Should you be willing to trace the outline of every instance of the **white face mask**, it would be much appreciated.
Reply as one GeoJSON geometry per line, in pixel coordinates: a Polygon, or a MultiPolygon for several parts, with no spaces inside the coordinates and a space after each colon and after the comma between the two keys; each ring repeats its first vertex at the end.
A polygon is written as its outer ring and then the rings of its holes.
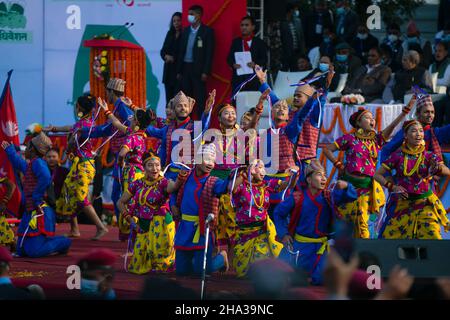
{"type": "Polygon", "coordinates": [[[398,40],[398,39],[397,35],[391,34],[388,36],[389,41],[394,42],[398,40]]]}
{"type": "Polygon", "coordinates": [[[193,15],[188,15],[188,21],[190,24],[194,24],[196,20],[195,16],[193,15]]]}
{"type": "Polygon", "coordinates": [[[359,33],[358,32],[357,36],[359,39],[364,40],[368,38],[368,34],[364,33],[365,34],[359,33]]]}

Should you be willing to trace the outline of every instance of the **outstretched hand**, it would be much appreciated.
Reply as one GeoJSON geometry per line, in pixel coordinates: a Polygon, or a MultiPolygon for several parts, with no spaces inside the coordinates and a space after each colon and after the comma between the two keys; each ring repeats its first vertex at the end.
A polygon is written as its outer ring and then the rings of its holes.
{"type": "Polygon", "coordinates": [[[263,70],[259,65],[255,65],[255,66],[254,70],[261,84],[267,82],[267,71],[268,70],[264,71],[263,70]]]}
{"type": "Polygon", "coordinates": [[[205,114],[209,113],[215,102],[216,93],[216,89],[213,89],[209,94],[208,99],[207,99],[204,112],[205,114]]]}
{"type": "Polygon", "coordinates": [[[102,111],[106,111],[108,110],[108,106],[105,100],[104,100],[100,97],[98,97],[98,105],[104,110],[102,111]]]}
{"type": "Polygon", "coordinates": [[[334,67],[334,65],[332,64],[329,65],[329,70],[326,81],[326,88],[329,88],[331,84],[333,78],[335,74],[334,67]]]}

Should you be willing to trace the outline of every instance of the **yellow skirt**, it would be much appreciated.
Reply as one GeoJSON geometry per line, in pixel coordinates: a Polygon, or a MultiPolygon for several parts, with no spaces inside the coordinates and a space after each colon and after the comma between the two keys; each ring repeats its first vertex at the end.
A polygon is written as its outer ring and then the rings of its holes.
{"type": "Polygon", "coordinates": [[[386,201],[384,192],[380,184],[374,180],[368,192],[362,194],[354,201],[338,207],[338,214],[341,218],[351,222],[354,224],[354,237],[366,239],[370,238],[370,234],[368,224],[370,214],[379,214],[382,206],[384,206],[386,201]]]}
{"type": "Polygon", "coordinates": [[[217,239],[219,243],[226,243],[230,246],[232,244],[228,241],[234,237],[236,230],[236,225],[235,218],[236,214],[235,210],[232,206],[230,200],[230,194],[223,194],[219,200],[219,212],[217,229],[217,239]]]}
{"type": "Polygon", "coordinates": [[[6,219],[6,217],[2,215],[0,215],[0,245],[7,246],[12,245],[15,241],[14,236],[15,236],[13,231],[6,219]]]}
{"type": "Polygon", "coordinates": [[[150,223],[148,232],[137,234],[133,254],[128,265],[128,271],[137,274],[144,274],[152,271],[161,271],[165,272],[174,266],[175,258],[174,240],[175,234],[175,224],[173,221],[167,224],[164,216],[155,216],[150,223]]]}
{"type": "Polygon", "coordinates": [[[382,234],[382,238],[389,239],[442,239],[441,232],[441,226],[444,226],[445,231],[449,231],[450,227],[449,221],[446,215],[446,211],[440,199],[433,193],[427,198],[415,200],[400,199],[396,202],[393,217],[388,220],[382,234]],[[395,218],[395,215],[401,211],[404,213],[395,218]]]}
{"type": "Polygon", "coordinates": [[[93,159],[82,161],[81,162],[79,157],[75,157],[70,170],[64,182],[60,197],[56,202],[56,212],[60,215],[72,215],[76,214],[82,204],[86,205],[90,203],[88,200],[89,192],[89,186],[93,180],[96,172],[93,159]]]}
{"type": "Polygon", "coordinates": [[[236,236],[236,244],[234,247],[234,253],[233,266],[237,273],[238,278],[246,275],[251,264],[259,260],[270,258],[277,258],[284,245],[275,240],[276,234],[276,230],[272,221],[267,216],[267,231],[249,240],[242,242],[242,238],[256,232],[260,231],[262,227],[255,227],[242,230],[243,229],[237,229],[236,236]]]}

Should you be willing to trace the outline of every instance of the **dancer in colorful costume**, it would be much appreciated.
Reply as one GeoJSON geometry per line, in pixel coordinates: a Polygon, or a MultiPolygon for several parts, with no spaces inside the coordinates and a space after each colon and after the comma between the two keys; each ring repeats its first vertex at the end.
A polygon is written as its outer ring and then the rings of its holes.
{"type": "Polygon", "coordinates": [[[203,144],[199,151],[202,157],[201,163],[196,164],[192,170],[186,175],[179,177],[184,180],[177,196],[177,206],[181,212],[181,217],[175,237],[176,261],[176,273],[179,275],[201,275],[205,245],[205,220],[209,214],[213,214],[214,218],[210,232],[207,255],[207,274],[228,267],[228,263],[226,251],[222,251],[217,255],[213,257],[214,245],[214,229],[217,222],[219,201],[217,197],[226,192],[228,187],[228,181],[219,179],[210,174],[215,165],[216,153],[214,144],[203,144]]]}
{"type": "MultiPolygon", "coordinates": [[[[146,149],[145,136],[145,130],[150,123],[151,119],[151,112],[141,109],[135,108],[134,115],[130,120],[130,125],[128,126],[123,125],[108,109],[106,102],[99,98],[98,101],[106,116],[111,122],[114,127],[126,135],[125,141],[120,150],[118,156],[118,164],[121,169],[120,183],[122,187],[121,193],[128,190],[130,183],[144,177],[144,170],[142,162],[142,157],[146,149]]],[[[130,231],[129,229],[129,225],[123,218],[123,216],[119,215],[118,223],[121,235],[128,235],[130,231]]]]}
{"type": "MultiPolygon", "coordinates": [[[[113,187],[111,195],[111,199],[114,205],[117,221],[119,221],[119,211],[116,205],[121,196],[120,171],[120,167],[118,163],[118,155],[122,146],[126,140],[126,135],[113,127],[111,123],[107,123],[99,126],[88,126],[81,129],[81,138],[85,139],[106,137],[110,144],[110,151],[116,156],[113,169],[113,187]]],[[[114,108],[112,112],[124,125],[129,126],[130,122],[129,118],[134,114],[133,109],[136,108],[132,103],[130,99],[124,96],[126,83],[124,80],[117,78],[111,78],[108,82],[106,89],[106,96],[108,104],[114,104],[114,108]]],[[[119,233],[119,240],[127,240],[127,235],[119,233]]],[[[100,152],[97,148],[96,153],[100,152]]]]}
{"type": "Polygon", "coordinates": [[[92,112],[96,105],[96,98],[92,96],[82,96],[77,99],[76,110],[79,120],[72,126],[67,126],[59,127],[51,126],[45,129],[46,131],[57,132],[70,132],[68,139],[68,152],[69,156],[72,160],[72,164],[61,191],[61,196],[56,202],[56,211],[59,215],[71,217],[71,236],[79,238],[80,234],[76,215],[81,211],[86,214],[91,221],[95,224],[97,231],[95,236],[90,240],[98,240],[106,234],[108,230],[101,221],[89,199],[89,186],[93,181],[96,172],[95,165],[95,157],[91,140],[87,138],[80,138],[82,128],[91,128],[93,125],[92,112]]]}
{"type": "Polygon", "coordinates": [[[15,240],[15,236],[13,231],[11,227],[6,219],[6,212],[8,203],[11,199],[13,195],[16,188],[15,184],[9,180],[7,176],[0,173],[0,188],[4,189],[2,193],[3,197],[0,200],[0,246],[6,246],[13,247],[15,240]]]}
{"type": "Polygon", "coordinates": [[[18,237],[16,246],[18,255],[36,258],[58,253],[67,253],[71,244],[71,240],[65,237],[59,236],[55,236],[55,213],[44,201],[45,192],[51,183],[51,177],[50,172],[46,163],[42,158],[51,147],[51,140],[42,132],[34,137],[28,142],[25,154],[26,160],[19,156],[16,152],[14,146],[5,141],[2,142],[2,146],[14,168],[24,174],[24,187],[23,194],[26,204],[26,210],[23,214],[17,232],[18,237]]]}
{"type": "Polygon", "coordinates": [[[248,175],[242,171],[237,178],[233,187],[232,194],[233,201],[236,207],[235,220],[236,227],[231,240],[233,244],[233,266],[239,278],[245,276],[249,269],[250,265],[256,261],[268,258],[277,258],[282,248],[282,244],[275,240],[276,236],[276,232],[274,224],[268,215],[269,201],[270,192],[279,192],[288,187],[293,187],[296,182],[296,178],[299,168],[293,167],[290,176],[294,179],[288,179],[292,185],[288,186],[288,181],[282,182],[278,179],[263,180],[266,174],[263,161],[257,159],[249,166],[248,175]]]}
{"type": "Polygon", "coordinates": [[[325,170],[318,160],[312,160],[305,170],[306,185],[300,189],[295,191],[274,209],[274,220],[278,237],[284,245],[279,258],[290,263],[295,267],[305,270],[311,277],[312,284],[319,285],[323,282],[322,275],[324,264],[328,250],[328,241],[335,218],[336,205],[357,200],[357,190],[347,181],[338,180],[331,190],[326,188],[327,176],[325,170]]]}
{"type": "Polygon", "coordinates": [[[426,144],[424,140],[424,130],[422,124],[416,120],[411,120],[404,123],[403,128],[405,139],[401,147],[387,158],[375,174],[375,179],[389,190],[391,196],[391,200],[388,205],[393,207],[388,209],[386,218],[380,232],[380,238],[391,239],[442,239],[441,232],[441,225],[446,232],[450,231],[450,224],[442,203],[433,191],[430,182],[433,176],[450,176],[450,169],[444,165],[439,155],[426,150],[426,144]],[[390,173],[394,180],[383,177],[386,173],[390,173]]]}
{"type": "Polygon", "coordinates": [[[169,271],[173,266],[175,259],[174,239],[175,233],[175,226],[169,208],[169,196],[179,188],[181,184],[181,177],[187,174],[185,171],[180,171],[179,177],[176,182],[168,179],[162,176],[160,159],[152,153],[146,152],[143,156],[143,160],[145,172],[145,176],[142,178],[130,183],[129,187],[124,192],[118,204],[122,216],[132,225],[136,225],[137,233],[132,257],[128,266],[128,271],[137,274],[143,274],[152,271],[169,271]],[[127,208],[127,204],[133,199],[133,204],[127,208]]]}
{"type": "Polygon", "coordinates": [[[339,216],[344,219],[353,223],[354,227],[354,237],[359,238],[369,238],[370,234],[368,224],[370,214],[379,215],[381,207],[385,205],[385,196],[381,185],[373,179],[376,170],[376,166],[379,152],[391,135],[396,126],[403,120],[410,111],[415,102],[414,96],[403,109],[402,113],[394,119],[392,123],[383,130],[377,133],[375,130],[375,120],[371,112],[365,109],[361,108],[356,112],[351,115],[349,122],[356,130],[354,133],[346,134],[337,139],[334,143],[326,146],[323,151],[325,155],[334,165],[339,170],[339,174],[343,180],[351,183],[358,190],[358,199],[351,203],[348,203],[338,207],[339,216]],[[333,152],[338,150],[345,152],[345,165],[339,160],[334,157],[333,152]]]}

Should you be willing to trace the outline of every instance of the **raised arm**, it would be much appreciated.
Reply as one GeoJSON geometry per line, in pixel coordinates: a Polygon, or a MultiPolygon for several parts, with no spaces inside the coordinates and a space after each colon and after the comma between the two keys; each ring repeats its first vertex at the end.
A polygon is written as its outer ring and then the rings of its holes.
{"type": "Polygon", "coordinates": [[[257,129],[261,115],[263,112],[263,104],[267,97],[270,93],[271,92],[270,88],[269,88],[265,90],[260,97],[258,102],[256,106],[255,107],[255,112],[249,125],[249,129],[257,129]]]}
{"type": "Polygon", "coordinates": [[[69,125],[65,126],[56,126],[50,125],[47,127],[42,128],[42,131],[45,132],[70,132],[72,128],[73,127],[69,125]]]}
{"type": "Polygon", "coordinates": [[[108,108],[107,104],[103,99],[99,97],[98,99],[98,103],[99,105],[103,110],[103,111],[108,119],[111,121],[112,125],[120,131],[126,134],[128,127],[124,125],[120,122],[118,118],[116,118],[112,112],[108,110],[108,108]]]}
{"type": "Polygon", "coordinates": [[[408,104],[404,107],[400,115],[395,118],[392,122],[392,123],[387,126],[382,132],[383,136],[385,140],[389,139],[392,134],[392,133],[396,126],[402,122],[405,118],[408,113],[410,112],[416,101],[416,97],[414,94],[408,104]]]}
{"type": "Polygon", "coordinates": [[[15,170],[17,170],[23,173],[25,173],[25,172],[27,168],[27,163],[25,159],[18,155],[13,145],[5,141],[3,141],[1,145],[5,152],[8,158],[15,170]]]}
{"type": "Polygon", "coordinates": [[[339,150],[337,145],[335,144],[337,143],[333,143],[331,144],[327,144],[323,150],[325,157],[332,162],[335,167],[340,171],[344,170],[344,166],[343,163],[336,158],[334,156],[334,152],[339,150]]]}
{"type": "Polygon", "coordinates": [[[299,136],[302,130],[303,124],[313,108],[318,104],[317,99],[315,95],[309,98],[307,102],[300,110],[296,112],[293,118],[285,128],[285,132],[292,143],[296,144],[299,136]]]}

